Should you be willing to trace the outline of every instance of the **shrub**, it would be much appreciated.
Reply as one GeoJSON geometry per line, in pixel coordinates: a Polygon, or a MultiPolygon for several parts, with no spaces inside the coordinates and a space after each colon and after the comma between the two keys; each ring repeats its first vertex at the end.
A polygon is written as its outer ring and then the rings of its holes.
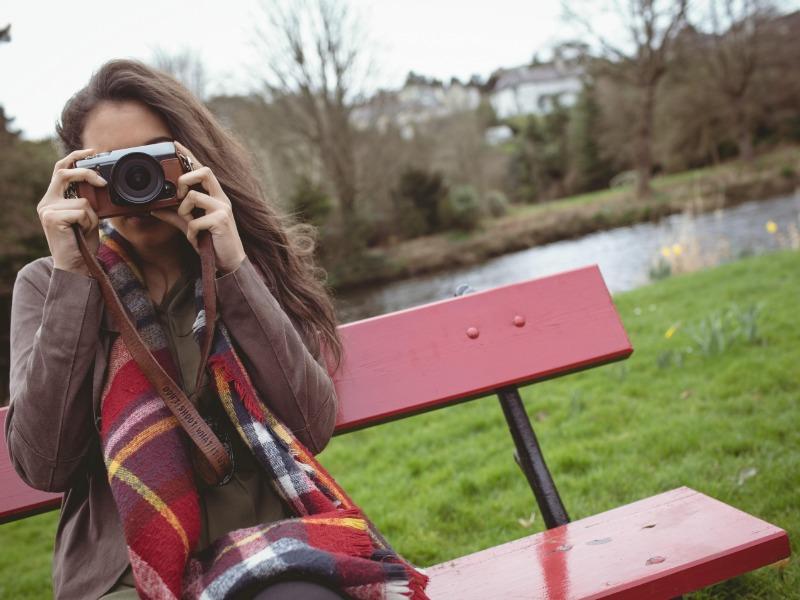
{"type": "Polygon", "coordinates": [[[453,189],[443,200],[439,206],[439,216],[443,226],[447,228],[467,231],[474,230],[480,222],[480,203],[478,193],[472,185],[464,185],[453,189]]]}
{"type": "Polygon", "coordinates": [[[635,187],[638,180],[638,173],[634,170],[628,170],[617,174],[610,180],[609,185],[610,188],[618,188],[628,186],[635,187]]]}
{"type": "Polygon", "coordinates": [[[491,190],[486,196],[485,201],[487,210],[489,215],[496,218],[507,214],[509,204],[505,195],[501,192],[496,190],[491,190]]]}
{"type": "Polygon", "coordinates": [[[438,209],[440,203],[447,194],[447,188],[440,172],[408,167],[401,173],[397,186],[392,192],[392,197],[397,226],[404,237],[414,237],[441,230],[441,225],[438,209]]]}

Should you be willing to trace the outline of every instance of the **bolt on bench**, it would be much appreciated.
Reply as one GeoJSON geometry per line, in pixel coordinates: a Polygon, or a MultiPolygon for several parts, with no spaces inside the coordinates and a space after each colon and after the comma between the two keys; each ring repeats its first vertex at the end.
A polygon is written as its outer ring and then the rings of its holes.
{"type": "MultiPolygon", "coordinates": [[[[592,266],[552,276],[498,287],[340,326],[346,357],[334,380],[341,407],[335,433],[342,433],[493,394],[498,396],[517,450],[514,457],[530,484],[548,530],[424,569],[431,577],[427,594],[434,600],[569,598],[672,598],[787,558],[791,552],[786,531],[685,486],[571,523],[550,473],[516,387],[627,358],[633,350],[597,266],[592,266]]],[[[11,466],[5,441],[5,427],[0,428],[0,524],[59,507],[60,496],[31,489],[19,479],[11,466]]],[[[4,426],[6,409],[0,409],[0,421],[4,426]]]]}

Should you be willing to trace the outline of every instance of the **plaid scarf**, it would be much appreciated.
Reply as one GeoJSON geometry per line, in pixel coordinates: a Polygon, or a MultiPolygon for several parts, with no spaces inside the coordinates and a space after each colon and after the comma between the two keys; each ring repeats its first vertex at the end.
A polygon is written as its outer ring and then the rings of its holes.
{"type": "MultiPolygon", "coordinates": [[[[279,574],[321,580],[347,596],[359,599],[424,598],[428,577],[396,553],[360,509],[261,399],[233,346],[223,321],[218,319],[207,369],[225,413],[295,517],[228,532],[201,551],[196,551],[200,530],[199,499],[189,452],[191,440],[131,356],[120,335],[113,343],[101,403],[101,444],[111,490],[120,515],[138,593],[145,599],[224,599],[245,590],[259,589],[279,574]]],[[[180,381],[165,336],[134,260],[135,250],[107,221],[102,221],[97,256],[146,345],[173,380],[180,381]]],[[[201,277],[195,280],[195,305],[199,312],[193,328],[195,342],[203,339],[205,328],[201,277]]]]}

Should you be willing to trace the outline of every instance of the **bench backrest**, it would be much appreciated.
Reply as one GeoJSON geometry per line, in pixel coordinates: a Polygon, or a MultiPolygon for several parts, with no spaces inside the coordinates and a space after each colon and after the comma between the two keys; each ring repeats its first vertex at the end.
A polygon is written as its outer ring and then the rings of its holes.
{"type": "MultiPolygon", "coordinates": [[[[502,387],[531,383],[628,357],[633,350],[598,268],[591,266],[551,276],[492,288],[342,325],[339,329],[345,348],[345,358],[334,378],[340,405],[336,434],[491,394],[502,387]]],[[[4,437],[5,408],[0,413],[0,523],[58,507],[60,496],[32,490],[19,479],[10,464],[4,437]]]]}

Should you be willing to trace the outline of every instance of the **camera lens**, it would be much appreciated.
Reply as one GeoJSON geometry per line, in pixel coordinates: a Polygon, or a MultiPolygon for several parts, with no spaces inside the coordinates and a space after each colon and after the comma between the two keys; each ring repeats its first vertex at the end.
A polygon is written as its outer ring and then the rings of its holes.
{"type": "Polygon", "coordinates": [[[111,176],[112,182],[120,199],[130,204],[146,204],[157,198],[162,190],[164,183],[164,174],[160,164],[151,156],[140,153],[133,153],[123,157],[115,164],[111,176]]]}
{"type": "Polygon", "coordinates": [[[129,188],[138,192],[147,189],[152,179],[150,173],[141,165],[135,165],[127,170],[125,177],[126,184],[129,188]]]}

